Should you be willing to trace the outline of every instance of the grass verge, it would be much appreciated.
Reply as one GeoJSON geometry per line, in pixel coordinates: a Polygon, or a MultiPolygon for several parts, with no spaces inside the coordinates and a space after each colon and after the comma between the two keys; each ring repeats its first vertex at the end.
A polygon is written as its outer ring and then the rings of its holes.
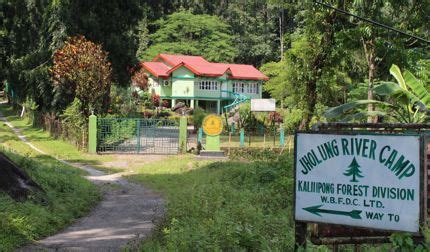
{"type": "Polygon", "coordinates": [[[229,161],[225,162],[197,161],[191,156],[184,156],[180,158],[175,157],[159,162],[155,165],[147,165],[140,169],[136,175],[130,175],[130,179],[150,186],[164,193],[168,199],[167,214],[164,222],[160,224],[157,232],[142,244],[142,251],[213,251],[224,250],[231,251],[250,250],[257,251],[262,250],[289,251],[293,249],[294,239],[292,212],[292,192],[293,186],[291,156],[281,156],[279,160],[274,162],[254,162],[250,163],[229,161]]]}
{"type": "Polygon", "coordinates": [[[85,215],[100,199],[100,195],[98,189],[92,184],[81,176],[85,174],[85,172],[63,164],[49,156],[39,154],[35,152],[24,143],[19,140],[16,136],[4,123],[0,123],[0,143],[2,147],[0,151],[4,153],[22,168],[44,189],[45,193],[44,197],[46,201],[42,202],[32,197],[23,202],[17,202],[4,193],[0,193],[0,251],[11,251],[15,248],[44,237],[53,234],[71,223],[75,219],[85,215]]]}

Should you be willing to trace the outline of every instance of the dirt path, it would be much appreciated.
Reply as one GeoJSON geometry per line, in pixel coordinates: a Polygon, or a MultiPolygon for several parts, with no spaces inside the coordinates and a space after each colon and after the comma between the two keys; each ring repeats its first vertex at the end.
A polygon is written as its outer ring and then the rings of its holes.
{"type": "MultiPolygon", "coordinates": [[[[146,188],[123,179],[121,173],[111,174],[108,175],[87,165],[72,163],[62,160],[58,161],[87,171],[90,175],[86,177],[89,180],[100,187],[103,193],[103,199],[88,216],[80,219],[74,224],[57,234],[39,241],[29,246],[22,248],[16,251],[120,251],[124,246],[136,243],[147,236],[153,228],[155,223],[164,213],[164,201],[160,195],[146,188]]],[[[15,132],[19,138],[33,149],[38,152],[46,155],[46,153],[31,144],[20,131],[7,121],[5,117],[0,114],[0,119],[15,132]]]]}

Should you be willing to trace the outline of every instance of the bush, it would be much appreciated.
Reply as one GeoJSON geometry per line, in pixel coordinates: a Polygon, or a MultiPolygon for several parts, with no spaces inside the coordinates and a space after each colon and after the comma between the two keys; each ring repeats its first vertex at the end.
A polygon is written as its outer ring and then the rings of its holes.
{"type": "Polygon", "coordinates": [[[76,145],[80,147],[86,147],[87,132],[88,122],[88,117],[85,116],[81,110],[82,105],[80,101],[76,97],[75,100],[66,108],[61,116],[61,125],[62,127],[61,136],[76,145]]]}
{"type": "Polygon", "coordinates": [[[134,116],[135,115],[137,111],[137,107],[135,103],[133,102],[132,97],[132,93],[130,88],[124,88],[113,85],[111,89],[110,96],[110,105],[109,107],[110,113],[120,115],[124,117],[134,116]]]}
{"type": "Polygon", "coordinates": [[[104,119],[108,119],[102,127],[105,127],[109,129],[109,132],[105,132],[104,140],[103,144],[112,144],[121,142],[136,136],[137,126],[137,120],[116,118],[114,115],[104,117],[104,119]]]}
{"type": "Polygon", "coordinates": [[[61,101],[65,100],[67,105],[73,101],[74,97],[78,98],[81,103],[81,110],[87,118],[93,109],[96,113],[101,113],[103,106],[107,101],[107,95],[109,91],[111,83],[111,65],[108,59],[107,52],[103,51],[101,46],[87,40],[83,36],[69,37],[64,46],[55,52],[51,72],[52,79],[55,86],[56,100],[61,101]]]}

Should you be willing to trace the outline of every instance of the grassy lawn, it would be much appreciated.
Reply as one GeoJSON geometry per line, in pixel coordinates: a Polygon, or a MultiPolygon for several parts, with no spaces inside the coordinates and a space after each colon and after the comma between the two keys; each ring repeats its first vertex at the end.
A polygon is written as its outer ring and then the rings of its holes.
{"type": "Polygon", "coordinates": [[[154,165],[148,164],[139,169],[137,174],[127,177],[132,180],[149,186],[165,194],[168,200],[167,216],[155,234],[142,245],[142,251],[167,250],[189,251],[246,250],[270,250],[289,251],[293,248],[294,240],[293,220],[291,215],[292,209],[292,156],[282,156],[278,161],[253,162],[249,163],[232,161],[220,162],[196,160],[193,156],[183,156],[170,158],[154,165]]]}
{"type": "Polygon", "coordinates": [[[10,251],[19,246],[44,237],[53,234],[71,223],[75,219],[85,215],[98,201],[100,197],[98,189],[88,181],[81,177],[85,172],[63,164],[48,156],[38,154],[18,139],[10,129],[2,122],[0,124],[0,143],[2,151],[28,173],[44,190],[43,201],[40,200],[35,196],[23,202],[17,202],[4,193],[0,193],[0,251],[10,251]]]}

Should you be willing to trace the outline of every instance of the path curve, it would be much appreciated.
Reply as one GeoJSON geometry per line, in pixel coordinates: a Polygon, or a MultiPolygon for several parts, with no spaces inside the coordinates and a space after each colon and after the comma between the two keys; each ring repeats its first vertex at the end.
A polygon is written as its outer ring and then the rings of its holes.
{"type": "MultiPolygon", "coordinates": [[[[164,213],[164,207],[165,203],[160,195],[151,190],[123,179],[121,173],[111,174],[107,174],[92,167],[87,165],[76,163],[71,163],[60,159],[56,159],[65,164],[81,169],[86,170],[90,175],[85,177],[89,180],[100,187],[103,193],[103,200],[85,217],[80,219],[70,226],[55,235],[48,237],[33,244],[16,250],[18,251],[120,251],[127,245],[135,245],[141,240],[148,236],[154,227],[156,221],[160,219],[164,213]]],[[[0,113],[0,118],[6,125],[12,129],[19,138],[37,152],[45,155],[49,155],[31,144],[25,136],[16,128],[0,113]]]]}

